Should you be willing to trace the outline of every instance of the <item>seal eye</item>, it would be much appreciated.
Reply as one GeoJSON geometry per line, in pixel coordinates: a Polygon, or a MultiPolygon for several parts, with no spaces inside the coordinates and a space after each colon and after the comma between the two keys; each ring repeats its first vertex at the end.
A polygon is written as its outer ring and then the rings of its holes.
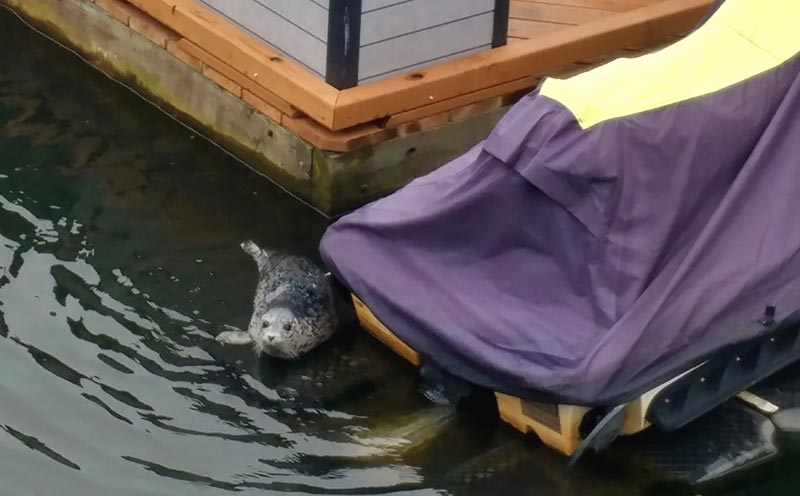
{"type": "Polygon", "coordinates": [[[284,323],[283,329],[286,331],[291,331],[293,326],[292,325],[291,323],[286,323],[285,325],[284,323]]]}
{"type": "Polygon", "coordinates": [[[266,320],[262,321],[262,327],[264,328],[268,328],[270,326],[270,322],[266,320]]]}

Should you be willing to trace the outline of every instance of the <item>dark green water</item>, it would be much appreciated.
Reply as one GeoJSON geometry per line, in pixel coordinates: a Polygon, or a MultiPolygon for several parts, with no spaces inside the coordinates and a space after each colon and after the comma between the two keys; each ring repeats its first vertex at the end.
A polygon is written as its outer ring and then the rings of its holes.
{"type": "MultiPolygon", "coordinates": [[[[212,337],[226,326],[243,327],[248,319],[256,274],[251,262],[237,247],[242,240],[253,237],[263,245],[316,258],[317,242],[327,222],[183,127],[31,31],[0,8],[0,280],[0,495],[62,495],[343,494],[607,495],[624,494],[695,494],[699,490],[656,481],[657,477],[632,463],[596,461],[565,477],[562,457],[486,418],[461,415],[427,404],[416,391],[414,371],[362,333],[352,328],[305,359],[291,365],[256,359],[247,349],[222,349],[212,337]]],[[[737,494],[794,494],[796,474],[787,458],[736,484],[737,494]]]]}

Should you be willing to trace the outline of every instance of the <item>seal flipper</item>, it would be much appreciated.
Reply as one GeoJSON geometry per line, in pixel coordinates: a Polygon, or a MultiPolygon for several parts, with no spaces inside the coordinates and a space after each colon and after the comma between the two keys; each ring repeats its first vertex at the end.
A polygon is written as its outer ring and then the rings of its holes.
{"type": "Polygon", "coordinates": [[[236,345],[247,345],[253,343],[253,339],[251,335],[247,332],[243,331],[224,331],[216,336],[215,340],[223,344],[236,345]]]}
{"type": "Polygon", "coordinates": [[[263,275],[270,269],[270,256],[252,240],[248,240],[240,244],[243,251],[250,255],[258,266],[259,273],[263,275]]]}

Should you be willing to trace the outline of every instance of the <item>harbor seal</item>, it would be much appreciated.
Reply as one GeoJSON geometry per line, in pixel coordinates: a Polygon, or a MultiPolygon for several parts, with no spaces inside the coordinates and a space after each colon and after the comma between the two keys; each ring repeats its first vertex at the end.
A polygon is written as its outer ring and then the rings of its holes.
{"type": "Polygon", "coordinates": [[[252,314],[247,331],[226,331],[219,334],[216,339],[223,344],[245,345],[252,344],[257,353],[285,359],[297,358],[321,344],[332,336],[337,326],[333,289],[327,276],[316,266],[304,258],[264,250],[251,240],[240,245],[256,262],[259,274],[259,281],[256,289],[252,314]]]}

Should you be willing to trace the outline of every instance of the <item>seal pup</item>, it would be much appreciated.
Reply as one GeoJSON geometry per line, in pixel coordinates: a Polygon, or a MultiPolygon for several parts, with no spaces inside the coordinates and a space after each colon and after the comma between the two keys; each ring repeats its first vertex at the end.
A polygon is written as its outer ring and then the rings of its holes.
{"type": "Polygon", "coordinates": [[[241,248],[254,259],[258,267],[259,279],[255,294],[253,311],[247,331],[224,331],[215,338],[221,343],[239,345],[252,344],[258,354],[264,353],[277,358],[294,359],[306,353],[330,338],[337,326],[333,289],[328,277],[316,266],[304,258],[264,250],[251,240],[241,243],[241,248]]]}

